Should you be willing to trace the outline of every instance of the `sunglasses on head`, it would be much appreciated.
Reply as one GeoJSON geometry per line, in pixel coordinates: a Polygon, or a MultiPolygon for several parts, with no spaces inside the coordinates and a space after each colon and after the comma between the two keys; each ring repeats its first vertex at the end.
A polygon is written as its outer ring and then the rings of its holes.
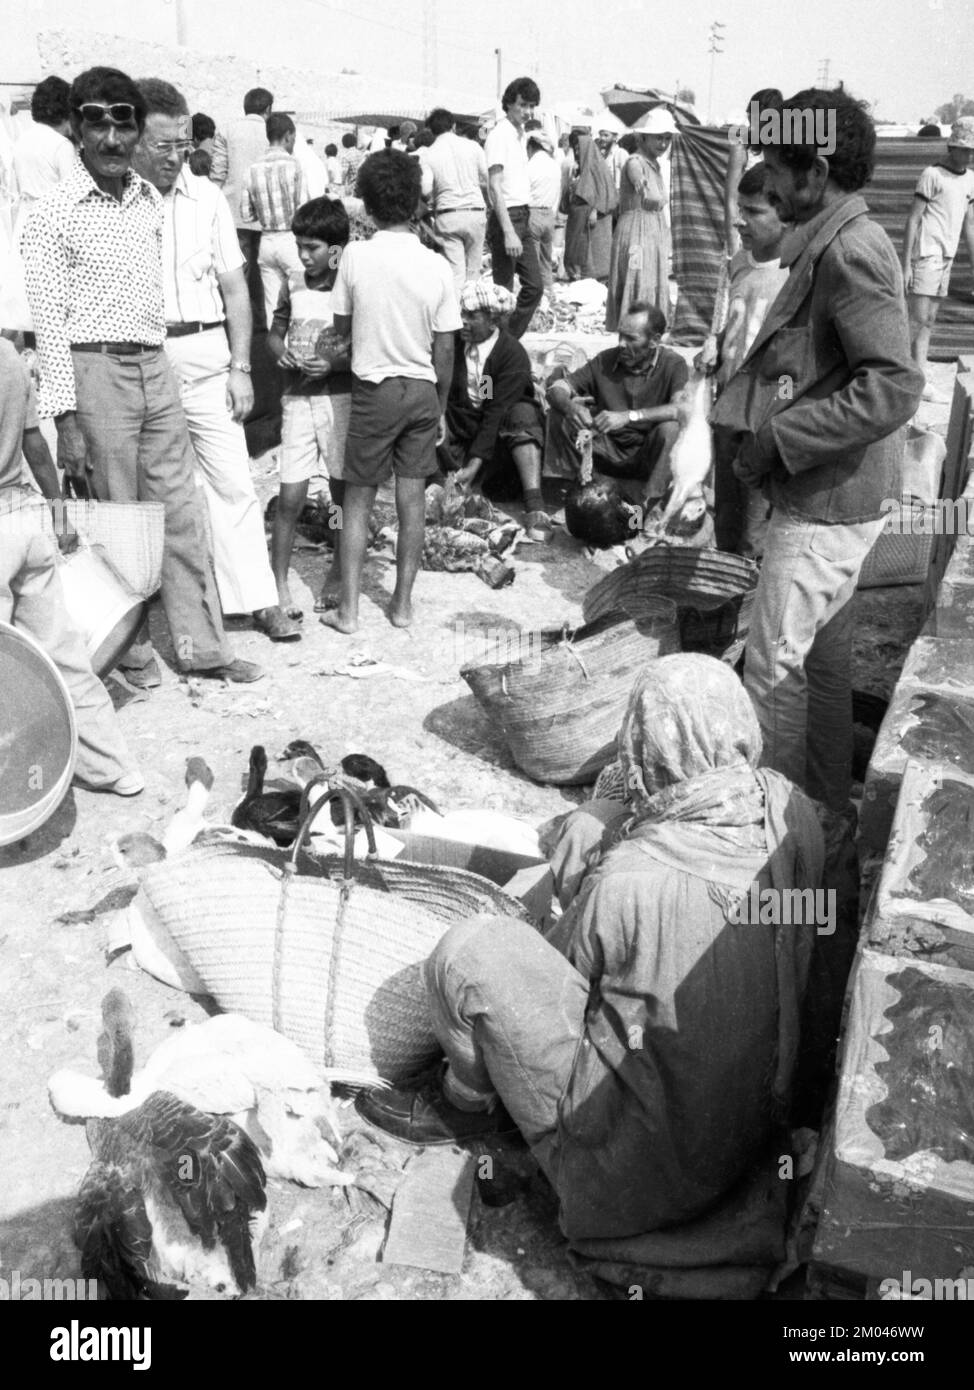
{"type": "Polygon", "coordinates": [[[130,103],[123,102],[108,104],[89,102],[74,107],[83,122],[90,125],[102,124],[107,120],[114,124],[126,124],[132,122],[135,117],[135,106],[130,103]]]}

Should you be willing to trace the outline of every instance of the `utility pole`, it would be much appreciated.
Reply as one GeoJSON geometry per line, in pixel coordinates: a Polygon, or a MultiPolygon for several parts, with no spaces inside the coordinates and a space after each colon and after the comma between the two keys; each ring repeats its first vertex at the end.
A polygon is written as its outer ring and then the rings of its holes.
{"type": "Polygon", "coordinates": [[[829,89],[829,81],[830,59],[824,58],[820,62],[817,80],[820,89],[829,89]]]}
{"type": "Polygon", "coordinates": [[[502,74],[502,51],[499,47],[494,50],[496,58],[496,94],[499,102],[503,91],[502,74]]]}
{"type": "Polygon", "coordinates": [[[432,104],[436,87],[438,83],[436,5],[436,0],[424,0],[423,17],[423,80],[424,98],[428,106],[432,104]]]}
{"type": "Polygon", "coordinates": [[[186,21],[184,6],[184,0],[166,0],[166,3],[174,5],[174,13],[176,33],[176,42],[178,46],[185,47],[187,42],[186,21]]]}
{"type": "Polygon", "coordinates": [[[709,33],[709,43],[708,52],[711,56],[710,74],[708,100],[708,123],[713,125],[713,93],[715,69],[715,59],[717,55],[723,53],[724,30],[726,26],[721,22],[713,21],[709,33]]]}

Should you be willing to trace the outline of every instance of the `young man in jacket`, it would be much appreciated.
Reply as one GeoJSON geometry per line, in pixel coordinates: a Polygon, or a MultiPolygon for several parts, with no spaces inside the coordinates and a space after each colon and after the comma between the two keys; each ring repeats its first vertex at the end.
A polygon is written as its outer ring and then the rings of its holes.
{"type": "MultiPolygon", "coordinates": [[[[736,476],[750,486],[764,489],[773,507],[747,645],[744,681],[758,714],[764,742],[763,761],[836,811],[846,809],[850,792],[852,743],[851,680],[852,601],[863,562],[884,525],[883,500],[899,496],[906,424],[918,407],[925,380],[911,360],[901,269],[889,237],[870,217],[860,190],[873,174],[875,128],[863,105],[844,92],[811,89],[790,98],[784,112],[806,112],[800,133],[818,143],[765,143],[768,199],[795,228],[783,240],[781,262],[791,272],[742,363],[716,405],[712,421],[737,432],[736,476]]],[[[780,122],[783,133],[799,129],[794,118],[780,122]]]]}

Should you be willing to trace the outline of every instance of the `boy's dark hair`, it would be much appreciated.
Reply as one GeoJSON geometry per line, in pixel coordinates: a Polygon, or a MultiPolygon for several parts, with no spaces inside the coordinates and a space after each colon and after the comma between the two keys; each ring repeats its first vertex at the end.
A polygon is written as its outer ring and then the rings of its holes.
{"type": "Polygon", "coordinates": [[[565,500],[565,525],[570,534],[584,543],[597,548],[605,548],[618,544],[632,537],[634,529],[634,515],[632,506],[626,503],[616,483],[602,481],[574,487],[565,500]]]}
{"type": "Polygon", "coordinates": [[[394,141],[400,139],[400,126],[398,125],[392,125],[387,128],[387,137],[390,141],[394,141]]]}
{"type": "Polygon", "coordinates": [[[53,127],[71,118],[70,86],[62,77],[50,76],[39,82],[32,95],[30,108],[32,118],[35,122],[53,127]]]}
{"type": "Polygon", "coordinates": [[[77,110],[85,102],[128,103],[134,107],[136,121],[140,131],[144,126],[146,111],[145,102],[137,83],[125,73],[117,69],[104,66],[96,66],[84,71],[75,78],[70,89],[70,101],[73,122],[78,123],[77,110]]]}
{"type": "Polygon", "coordinates": [[[158,114],[170,117],[183,117],[189,115],[188,103],[177,88],[165,80],[156,78],[142,78],[137,81],[145,103],[146,115],[158,114]]]}
{"type": "Polygon", "coordinates": [[[435,137],[447,132],[454,124],[454,118],[451,112],[443,108],[435,108],[429,113],[426,124],[435,137]]]}
{"type": "Polygon", "coordinates": [[[419,162],[402,151],[389,149],[369,155],[362,164],[357,176],[356,195],[363,199],[367,213],[379,224],[393,225],[409,221],[415,214],[421,191],[422,172],[419,162]]]}
{"type": "Polygon", "coordinates": [[[295,237],[306,237],[334,245],[344,246],[349,241],[350,229],[349,217],[341,200],[321,196],[310,200],[297,209],[292,220],[291,229],[295,237]]]}
{"type": "Polygon", "coordinates": [[[357,137],[355,133],[351,132],[347,132],[341,136],[341,140],[342,146],[347,149],[355,148],[357,144],[357,137]]]}
{"type": "Polygon", "coordinates": [[[941,139],[941,133],[939,125],[932,123],[926,123],[918,130],[916,138],[927,139],[941,139]]]}
{"type": "Polygon", "coordinates": [[[776,88],[767,88],[756,91],[748,101],[748,113],[752,104],[756,103],[760,111],[777,108],[783,104],[783,96],[780,90],[776,88]]]}
{"type": "Polygon", "coordinates": [[[662,335],[666,331],[667,323],[666,317],[656,304],[643,300],[636,300],[630,303],[626,311],[627,314],[647,314],[648,326],[650,333],[662,335]]]}
{"type": "Polygon", "coordinates": [[[277,112],[270,115],[267,120],[266,130],[268,142],[272,144],[282,142],[287,135],[296,133],[296,128],[291,117],[283,113],[277,112]]]}
{"type": "Polygon", "coordinates": [[[192,115],[192,137],[194,141],[199,142],[214,137],[217,130],[213,119],[204,113],[198,112],[192,115]]]}
{"type": "Polygon", "coordinates": [[[338,156],[338,148],[334,143],[330,143],[325,146],[325,156],[329,158],[338,156]]]}
{"type": "Polygon", "coordinates": [[[263,115],[273,107],[273,96],[271,92],[261,87],[257,87],[248,91],[243,98],[243,109],[245,114],[256,114],[263,115]]]}
{"type": "MultiPolygon", "coordinates": [[[[869,182],[873,175],[876,137],[876,131],[866,103],[855,99],[841,88],[831,90],[804,89],[783,103],[784,108],[803,111],[824,111],[830,114],[830,134],[834,136],[835,150],[830,155],[816,144],[782,144],[776,147],[782,164],[805,176],[821,152],[828,159],[829,177],[845,192],[855,192],[869,182]]],[[[798,186],[804,186],[804,178],[798,186]]]]}
{"type": "Polygon", "coordinates": [[[529,104],[536,105],[540,103],[540,92],[536,83],[529,77],[520,77],[511,81],[505,89],[502,98],[502,106],[505,111],[519,99],[529,104]]]}
{"type": "Polygon", "coordinates": [[[765,190],[767,169],[762,160],[745,171],[738,183],[737,188],[738,193],[745,197],[755,197],[764,194],[765,190]]]}

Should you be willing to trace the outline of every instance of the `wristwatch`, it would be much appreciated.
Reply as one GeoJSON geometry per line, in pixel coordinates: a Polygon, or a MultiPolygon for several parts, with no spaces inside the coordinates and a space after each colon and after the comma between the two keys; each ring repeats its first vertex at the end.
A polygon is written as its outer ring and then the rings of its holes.
{"type": "Polygon", "coordinates": [[[230,365],[230,370],[236,370],[244,373],[250,375],[252,371],[252,365],[238,361],[231,360],[230,365]]]}
{"type": "Polygon", "coordinates": [[[634,424],[641,422],[641,412],[638,410],[630,410],[628,413],[629,422],[634,424]]]}

